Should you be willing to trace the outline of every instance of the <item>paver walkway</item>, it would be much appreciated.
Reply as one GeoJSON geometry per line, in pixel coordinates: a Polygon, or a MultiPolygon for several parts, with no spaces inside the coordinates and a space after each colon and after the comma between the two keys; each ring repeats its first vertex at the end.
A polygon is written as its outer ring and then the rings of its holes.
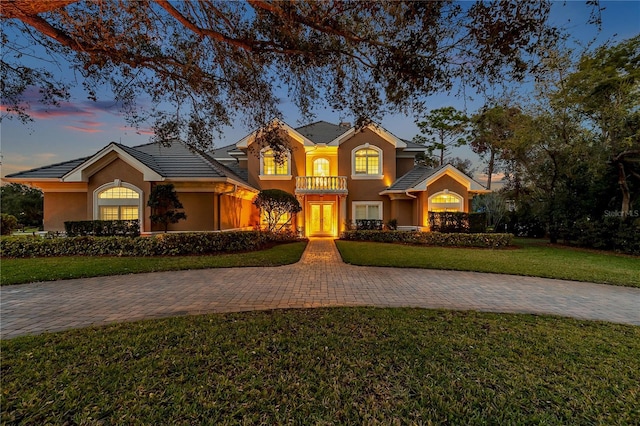
{"type": "Polygon", "coordinates": [[[332,239],[312,239],[300,261],[293,265],[274,267],[231,268],[167,272],[102,277],[0,287],[0,334],[2,338],[148,318],[219,312],[330,306],[347,306],[414,307],[503,312],[549,314],[640,325],[640,288],[633,288],[538,278],[468,272],[354,266],[343,264],[332,239]]]}

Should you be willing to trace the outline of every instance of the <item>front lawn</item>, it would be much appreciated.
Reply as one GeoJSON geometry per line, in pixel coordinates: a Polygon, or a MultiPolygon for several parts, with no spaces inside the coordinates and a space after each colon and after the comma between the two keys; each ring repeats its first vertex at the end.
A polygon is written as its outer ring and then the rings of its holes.
{"type": "Polygon", "coordinates": [[[516,248],[499,250],[464,248],[451,248],[416,246],[382,243],[335,241],[344,261],[353,265],[403,267],[473,271],[523,275],[640,287],[640,258],[631,256],[549,245],[542,241],[519,239],[514,239],[516,248]]]}
{"type": "Polygon", "coordinates": [[[284,244],[279,244],[269,249],[243,253],[224,254],[200,256],[170,256],[148,257],[76,256],[68,257],[10,258],[2,259],[1,266],[0,283],[4,285],[43,281],[136,273],[191,269],[251,266],[276,266],[294,263],[299,260],[306,246],[306,241],[284,244]]]}
{"type": "Polygon", "coordinates": [[[640,418],[638,375],[640,368],[640,327],[541,316],[435,311],[416,309],[339,308],[257,312],[172,318],[2,340],[2,424],[463,424],[636,424],[640,418]]]}

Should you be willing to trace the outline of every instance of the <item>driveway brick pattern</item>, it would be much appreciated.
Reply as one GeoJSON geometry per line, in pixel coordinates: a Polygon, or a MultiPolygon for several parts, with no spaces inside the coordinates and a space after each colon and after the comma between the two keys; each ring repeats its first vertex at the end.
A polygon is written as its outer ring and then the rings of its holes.
{"type": "Polygon", "coordinates": [[[520,276],[466,272],[377,267],[362,267],[344,264],[332,239],[312,239],[298,264],[277,267],[248,267],[151,273],[78,279],[0,287],[0,336],[4,338],[143,319],[196,314],[275,309],[340,306],[413,307],[512,313],[550,314],[585,319],[640,325],[640,288],[634,288],[520,276]]]}

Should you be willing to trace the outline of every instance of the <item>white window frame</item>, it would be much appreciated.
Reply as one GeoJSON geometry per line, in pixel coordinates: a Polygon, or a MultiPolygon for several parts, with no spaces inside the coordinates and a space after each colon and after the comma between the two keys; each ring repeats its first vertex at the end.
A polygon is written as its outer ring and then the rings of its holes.
{"type": "Polygon", "coordinates": [[[383,220],[383,214],[384,216],[383,207],[383,202],[381,201],[353,201],[352,203],[352,207],[351,211],[352,215],[352,223],[354,223],[355,225],[356,220],[355,215],[356,217],[356,206],[369,205],[377,205],[378,207],[379,217],[376,219],[371,219],[374,220],[383,220]]]}
{"type": "Polygon", "coordinates": [[[291,169],[291,154],[288,149],[286,153],[287,157],[286,163],[287,167],[287,174],[264,174],[264,157],[265,152],[274,150],[270,147],[264,147],[260,152],[260,169],[259,180],[292,180],[291,169]]]}
{"type": "Polygon", "coordinates": [[[437,207],[448,209],[452,209],[457,207],[459,212],[464,212],[464,199],[461,195],[451,191],[447,190],[443,190],[432,195],[428,199],[428,211],[433,211],[433,204],[432,199],[433,199],[440,195],[451,195],[457,197],[460,201],[457,203],[437,203],[437,207]]]}
{"type": "Polygon", "coordinates": [[[138,220],[140,225],[141,233],[143,229],[144,213],[143,203],[144,201],[144,192],[136,186],[126,182],[117,179],[112,182],[109,182],[100,186],[93,191],[93,220],[99,220],[100,216],[100,206],[137,206],[139,210],[138,220]],[[132,190],[138,194],[138,199],[100,199],[98,195],[106,190],[116,187],[123,187],[132,190]]]}
{"type": "Polygon", "coordinates": [[[378,147],[368,143],[361,145],[354,148],[351,153],[351,178],[355,180],[366,180],[383,179],[383,151],[378,147]],[[378,174],[356,174],[356,166],[355,168],[356,160],[356,152],[363,149],[372,149],[378,153],[378,174]]]}

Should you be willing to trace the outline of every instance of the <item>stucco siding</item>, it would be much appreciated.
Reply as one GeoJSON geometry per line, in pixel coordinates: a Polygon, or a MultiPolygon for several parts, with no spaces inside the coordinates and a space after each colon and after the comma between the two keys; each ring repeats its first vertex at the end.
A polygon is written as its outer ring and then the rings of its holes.
{"type": "Polygon", "coordinates": [[[416,207],[416,200],[413,199],[409,200],[395,200],[391,202],[391,217],[388,219],[396,219],[399,226],[416,226],[417,224],[414,218],[416,207]]]}
{"type": "Polygon", "coordinates": [[[248,180],[249,184],[257,188],[266,189],[280,189],[293,194],[295,190],[295,176],[305,176],[305,170],[306,156],[303,146],[298,142],[289,138],[291,161],[290,169],[292,178],[286,180],[274,179],[260,179],[260,164],[261,160],[260,153],[260,148],[256,145],[251,145],[247,151],[248,180]]]}
{"type": "MultiPolygon", "coordinates": [[[[188,219],[179,221],[178,223],[169,225],[169,230],[174,231],[211,231],[215,230],[214,215],[214,194],[210,193],[200,193],[178,192],[177,194],[180,201],[183,205],[185,213],[188,219]]],[[[155,227],[154,230],[162,230],[155,227]]]]}
{"type": "Polygon", "coordinates": [[[220,198],[220,229],[222,230],[257,226],[259,223],[259,213],[253,204],[251,200],[244,199],[227,195],[222,195],[220,198]]]}
{"type": "Polygon", "coordinates": [[[413,158],[397,158],[396,163],[396,176],[399,177],[403,176],[405,174],[414,168],[415,164],[415,159],[413,158]]]}
{"type": "Polygon", "coordinates": [[[57,231],[61,232],[65,231],[64,221],[74,221],[91,220],[92,216],[87,216],[87,198],[85,192],[74,192],[70,193],[60,192],[45,192],[44,197],[44,221],[43,225],[45,231],[57,231]]]}
{"type": "Polygon", "coordinates": [[[357,133],[349,139],[341,144],[338,150],[339,162],[339,175],[343,176],[347,176],[347,182],[349,194],[347,202],[347,216],[348,220],[352,220],[353,216],[352,207],[352,202],[357,201],[383,201],[383,219],[385,222],[391,219],[391,211],[389,197],[379,195],[379,193],[388,187],[396,179],[396,168],[395,147],[387,141],[374,132],[368,129],[362,131],[357,133]],[[357,147],[367,143],[382,150],[383,161],[382,165],[383,179],[352,179],[352,151],[357,147]]]}

